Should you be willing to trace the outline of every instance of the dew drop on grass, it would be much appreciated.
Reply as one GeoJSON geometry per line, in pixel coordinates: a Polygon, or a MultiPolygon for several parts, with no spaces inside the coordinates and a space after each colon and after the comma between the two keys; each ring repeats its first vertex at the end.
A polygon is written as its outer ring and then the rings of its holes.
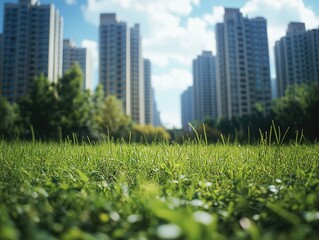
{"type": "Polygon", "coordinates": [[[182,180],[186,178],[186,176],[184,175],[180,175],[179,178],[180,179],[182,180]]]}
{"type": "Polygon", "coordinates": [[[116,211],[115,213],[114,211],[110,213],[110,218],[114,221],[119,221],[120,220],[120,216],[116,211]]]}
{"type": "Polygon", "coordinates": [[[156,232],[158,237],[162,239],[174,239],[178,238],[181,234],[181,230],[180,227],[174,224],[166,224],[158,227],[156,232]]]}
{"type": "Polygon", "coordinates": [[[205,212],[201,211],[197,211],[193,213],[193,216],[194,220],[205,225],[209,225],[213,221],[213,217],[209,214],[205,212]]]}
{"type": "Polygon", "coordinates": [[[204,205],[203,201],[199,200],[200,199],[195,199],[191,201],[190,204],[195,207],[202,207],[204,205]]]}
{"type": "Polygon", "coordinates": [[[33,220],[35,223],[39,223],[40,221],[39,216],[38,218],[37,216],[33,218],[33,220]]]}
{"type": "Polygon", "coordinates": [[[34,192],[33,191],[32,196],[35,200],[38,196],[38,193],[34,192]]]}
{"type": "Polygon", "coordinates": [[[280,184],[281,182],[282,184],[282,180],[280,179],[276,179],[275,182],[280,184]]]}
{"type": "Polygon", "coordinates": [[[260,219],[260,215],[259,214],[255,214],[252,218],[254,219],[252,220],[258,221],[260,219]]]}
{"type": "Polygon", "coordinates": [[[137,214],[133,214],[129,216],[128,215],[127,221],[130,223],[134,223],[139,221],[143,218],[139,215],[137,214]]]}
{"type": "Polygon", "coordinates": [[[307,222],[311,222],[319,220],[319,212],[306,212],[304,215],[305,219],[307,222]]]}
{"type": "Polygon", "coordinates": [[[122,192],[124,196],[129,196],[129,191],[127,185],[124,184],[120,187],[122,187],[122,192]]]}
{"type": "Polygon", "coordinates": [[[272,192],[276,194],[277,194],[279,190],[278,189],[275,185],[271,185],[267,187],[269,188],[268,189],[272,192]]]}
{"type": "Polygon", "coordinates": [[[244,230],[245,230],[251,227],[251,223],[249,219],[247,218],[242,218],[242,220],[241,218],[239,222],[241,226],[244,230]]]}
{"type": "Polygon", "coordinates": [[[212,182],[206,182],[205,185],[207,187],[211,187],[212,186],[212,182]]]}
{"type": "Polygon", "coordinates": [[[219,214],[224,217],[226,218],[229,217],[229,213],[226,211],[222,210],[218,210],[218,214],[219,214]]]}

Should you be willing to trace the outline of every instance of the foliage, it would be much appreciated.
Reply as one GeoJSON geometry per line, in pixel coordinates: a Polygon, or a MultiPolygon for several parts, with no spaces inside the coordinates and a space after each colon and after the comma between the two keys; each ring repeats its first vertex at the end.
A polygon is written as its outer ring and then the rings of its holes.
{"type": "Polygon", "coordinates": [[[57,107],[58,101],[55,89],[54,88],[54,84],[50,84],[48,80],[44,75],[41,75],[33,81],[33,86],[30,95],[20,100],[19,104],[20,108],[22,124],[24,132],[23,133],[30,136],[31,135],[30,128],[31,126],[35,128],[35,133],[37,138],[50,138],[57,137],[58,129],[59,127],[57,121],[57,107]]]}
{"type": "Polygon", "coordinates": [[[130,130],[131,120],[124,112],[123,107],[122,101],[118,99],[115,96],[111,95],[106,98],[105,98],[103,107],[101,113],[100,119],[98,122],[102,130],[102,132],[106,134],[108,138],[113,138],[118,139],[122,137],[126,138],[128,135],[130,130]]]}
{"type": "Polygon", "coordinates": [[[218,145],[195,144],[171,145],[163,142],[158,144],[146,145],[115,143],[111,141],[95,145],[74,145],[70,142],[60,143],[9,143],[0,141],[1,156],[0,161],[0,239],[198,239],[317,239],[319,232],[319,194],[319,145],[274,145],[262,141],[258,146],[218,145]]]}
{"type": "Polygon", "coordinates": [[[318,141],[319,131],[319,84],[310,85],[290,86],[287,90],[285,97],[276,100],[273,105],[271,114],[265,116],[261,105],[256,104],[254,113],[249,116],[237,117],[230,119],[222,118],[215,121],[207,119],[204,123],[194,122],[195,129],[183,135],[180,131],[174,129],[169,132],[172,137],[168,137],[167,132],[163,129],[147,126],[143,127],[138,125],[134,126],[130,118],[124,113],[122,103],[114,96],[104,97],[102,86],[98,85],[94,93],[82,89],[83,77],[79,65],[75,64],[57,83],[50,83],[48,79],[42,75],[35,79],[30,94],[21,99],[15,104],[11,104],[2,98],[0,100],[0,135],[12,139],[18,135],[22,138],[30,139],[32,138],[46,140],[59,140],[67,138],[91,141],[99,141],[106,138],[111,139],[122,139],[149,143],[157,140],[170,139],[174,142],[186,142],[190,140],[202,141],[213,143],[220,141],[246,143],[258,143],[262,132],[267,132],[268,136],[273,129],[273,121],[285,135],[285,142],[294,141],[296,134],[305,136],[307,140],[314,142],[318,141]]]}
{"type": "Polygon", "coordinates": [[[32,138],[46,140],[59,140],[67,138],[93,141],[100,140],[106,137],[118,139],[122,137],[128,137],[131,127],[131,120],[123,111],[121,102],[113,96],[105,98],[102,87],[99,85],[93,95],[90,91],[82,89],[82,74],[79,66],[76,64],[56,83],[50,83],[46,77],[42,75],[35,79],[30,94],[24,97],[18,101],[18,105],[12,105],[1,97],[0,102],[1,120],[0,134],[7,138],[16,136],[19,132],[21,138],[31,139],[32,138]]]}
{"type": "Polygon", "coordinates": [[[291,128],[290,134],[298,130],[303,130],[305,135],[311,140],[318,139],[319,135],[319,84],[314,84],[312,85],[289,86],[284,97],[276,101],[274,105],[274,114],[276,123],[285,128],[291,128]]]}
{"type": "Polygon", "coordinates": [[[182,142],[190,136],[192,138],[197,138],[196,133],[202,140],[206,137],[207,142],[214,143],[222,139],[226,140],[228,142],[253,143],[257,143],[260,141],[261,133],[267,132],[268,136],[273,129],[274,131],[274,125],[278,126],[280,132],[285,135],[284,142],[294,141],[297,135],[302,135],[308,140],[314,142],[318,140],[319,134],[319,84],[315,84],[311,85],[298,85],[288,87],[285,97],[275,100],[270,115],[265,115],[262,111],[261,106],[256,105],[256,109],[254,113],[248,116],[239,117],[235,117],[231,119],[224,118],[218,119],[218,121],[209,120],[209,119],[204,122],[205,126],[205,132],[202,124],[197,123],[195,131],[191,131],[175,141],[182,142]]]}
{"type": "Polygon", "coordinates": [[[0,95],[0,137],[11,138],[15,137],[18,133],[17,125],[18,117],[18,110],[16,105],[14,104],[10,104],[5,98],[0,95]]]}
{"type": "Polygon", "coordinates": [[[155,127],[151,125],[144,125],[146,126],[138,125],[134,125],[132,131],[132,140],[136,142],[143,142],[150,143],[158,141],[163,142],[161,141],[166,141],[170,140],[170,134],[162,127],[155,127]]]}
{"type": "Polygon", "coordinates": [[[71,136],[69,135],[80,133],[84,126],[89,115],[88,100],[87,102],[86,96],[83,92],[82,83],[83,79],[83,75],[80,68],[79,64],[74,64],[72,68],[66,72],[59,82],[57,86],[57,90],[59,97],[59,102],[58,100],[59,108],[59,113],[60,119],[59,119],[63,135],[64,136],[71,136]]]}

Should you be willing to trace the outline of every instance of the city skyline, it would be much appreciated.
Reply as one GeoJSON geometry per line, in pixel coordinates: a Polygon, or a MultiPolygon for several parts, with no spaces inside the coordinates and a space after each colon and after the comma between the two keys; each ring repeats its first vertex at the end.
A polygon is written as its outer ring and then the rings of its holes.
{"type": "MultiPolygon", "coordinates": [[[[222,21],[223,7],[233,7],[240,8],[242,12],[250,18],[257,16],[261,16],[267,19],[268,23],[269,45],[271,68],[271,78],[275,77],[273,48],[274,42],[284,36],[289,21],[300,21],[306,23],[306,29],[318,28],[319,22],[318,14],[319,10],[319,1],[309,0],[301,1],[281,0],[268,1],[264,0],[234,1],[225,0],[207,1],[203,0],[165,1],[136,1],[122,0],[115,1],[77,0],[57,1],[41,0],[41,3],[54,3],[64,19],[64,38],[69,38],[74,40],[78,46],[87,47],[93,50],[94,64],[94,85],[98,81],[97,67],[98,23],[99,13],[106,12],[114,12],[131,27],[136,22],[140,24],[143,38],[143,56],[151,60],[153,74],[152,79],[158,107],[161,113],[163,124],[167,127],[180,127],[180,95],[192,82],[191,62],[193,58],[204,50],[211,51],[216,55],[215,32],[215,24],[222,21]]],[[[1,29],[3,24],[3,3],[0,7],[0,23],[1,29]]],[[[17,0],[5,0],[4,2],[17,2],[17,0]]]]}

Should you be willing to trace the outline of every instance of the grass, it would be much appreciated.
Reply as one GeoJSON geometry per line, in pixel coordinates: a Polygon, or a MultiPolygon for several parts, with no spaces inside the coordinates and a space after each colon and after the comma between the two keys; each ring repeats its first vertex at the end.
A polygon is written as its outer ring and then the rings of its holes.
{"type": "Polygon", "coordinates": [[[8,142],[0,141],[0,239],[237,239],[316,239],[319,235],[319,145],[301,145],[297,144],[285,145],[264,143],[254,146],[243,146],[227,144],[212,145],[189,143],[182,145],[157,144],[143,145],[108,142],[94,145],[89,144],[75,145],[71,143],[8,142]]]}

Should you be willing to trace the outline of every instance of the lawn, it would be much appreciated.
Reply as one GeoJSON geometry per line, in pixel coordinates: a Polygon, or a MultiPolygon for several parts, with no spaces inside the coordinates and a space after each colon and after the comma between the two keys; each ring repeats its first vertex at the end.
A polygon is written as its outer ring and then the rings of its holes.
{"type": "Polygon", "coordinates": [[[319,144],[306,145],[293,144],[287,145],[263,143],[254,146],[229,144],[208,145],[188,142],[182,145],[159,143],[147,145],[107,142],[96,144],[74,144],[70,141],[61,143],[11,142],[0,141],[0,239],[317,239],[319,235],[319,144]]]}

